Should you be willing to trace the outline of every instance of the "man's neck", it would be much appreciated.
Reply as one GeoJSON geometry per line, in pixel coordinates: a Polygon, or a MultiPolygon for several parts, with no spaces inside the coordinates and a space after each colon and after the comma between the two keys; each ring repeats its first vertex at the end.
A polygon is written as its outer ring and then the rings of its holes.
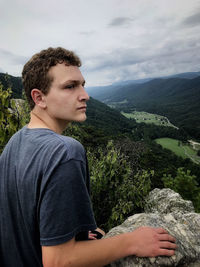
{"type": "Polygon", "coordinates": [[[27,127],[30,128],[46,128],[52,130],[57,133],[60,134],[62,134],[63,130],[64,130],[63,127],[61,127],[55,122],[49,118],[46,118],[46,116],[43,116],[41,113],[34,110],[29,114],[31,115],[30,122],[29,122],[27,127]]]}

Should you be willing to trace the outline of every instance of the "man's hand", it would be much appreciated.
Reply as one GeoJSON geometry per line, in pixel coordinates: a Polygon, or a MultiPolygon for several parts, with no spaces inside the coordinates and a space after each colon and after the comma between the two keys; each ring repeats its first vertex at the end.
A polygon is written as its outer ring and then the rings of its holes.
{"type": "Polygon", "coordinates": [[[94,230],[96,231],[90,231],[89,230],[88,237],[90,240],[94,240],[99,239],[105,235],[105,233],[102,229],[98,228],[96,229],[94,230]]]}
{"type": "Polygon", "coordinates": [[[168,232],[162,228],[142,227],[140,227],[131,233],[133,238],[132,243],[133,241],[132,249],[133,249],[130,253],[130,254],[134,254],[139,257],[147,257],[166,256],[170,256],[174,255],[175,251],[174,251],[177,247],[175,243],[175,238],[168,234],[168,232]]]}

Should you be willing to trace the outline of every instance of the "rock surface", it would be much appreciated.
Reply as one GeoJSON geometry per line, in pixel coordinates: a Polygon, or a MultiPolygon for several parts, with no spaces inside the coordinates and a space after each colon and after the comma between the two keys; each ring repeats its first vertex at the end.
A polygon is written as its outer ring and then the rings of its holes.
{"type": "Polygon", "coordinates": [[[146,200],[145,213],[137,214],[130,217],[122,224],[110,230],[106,237],[114,236],[118,234],[132,231],[141,226],[161,227],[167,230],[170,234],[176,238],[176,242],[178,246],[174,256],[170,257],[140,258],[133,256],[126,257],[110,264],[109,267],[116,267],[141,266],[139,267],[157,266],[161,267],[168,266],[179,266],[200,267],[200,214],[195,213],[193,205],[191,201],[183,200],[179,194],[170,189],[154,189],[149,195],[146,200]]]}

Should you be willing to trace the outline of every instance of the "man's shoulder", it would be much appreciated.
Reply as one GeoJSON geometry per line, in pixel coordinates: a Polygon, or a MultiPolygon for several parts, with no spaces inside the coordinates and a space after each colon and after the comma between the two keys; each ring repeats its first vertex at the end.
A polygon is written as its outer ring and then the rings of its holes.
{"type": "Polygon", "coordinates": [[[56,139],[57,144],[63,148],[67,153],[67,158],[68,160],[73,159],[78,160],[85,161],[85,150],[83,146],[80,142],[73,138],[68,136],[60,135],[56,135],[55,139],[56,139]]]}
{"type": "Polygon", "coordinates": [[[74,148],[77,149],[84,149],[83,145],[77,140],[71,137],[62,135],[56,134],[56,138],[58,142],[62,143],[66,146],[67,146],[68,149],[74,148]]]}
{"type": "Polygon", "coordinates": [[[58,145],[62,145],[68,148],[72,147],[73,146],[83,148],[82,144],[78,141],[71,137],[61,135],[47,128],[33,128],[31,129],[26,127],[26,126],[21,129],[21,130],[17,132],[14,136],[20,135],[24,140],[27,139],[28,141],[32,141],[38,143],[44,143],[50,146],[54,147],[58,145]]]}
{"type": "Polygon", "coordinates": [[[74,159],[81,160],[85,157],[85,150],[83,146],[80,142],[75,139],[71,137],[58,134],[55,132],[49,129],[40,128],[36,129],[29,129],[25,127],[24,128],[23,130],[25,135],[29,135],[28,141],[31,142],[32,140],[32,145],[40,147],[50,156],[54,154],[55,157],[55,155],[59,155],[59,156],[63,155],[66,160],[74,159]]]}
{"type": "Polygon", "coordinates": [[[58,158],[63,159],[61,160],[67,161],[73,159],[83,161],[85,161],[85,150],[81,143],[73,138],[66,136],[58,134],[51,130],[43,128],[38,128],[30,129],[25,126],[11,137],[9,141],[4,150],[8,153],[12,152],[17,151],[18,155],[39,154],[44,156],[42,157],[51,160],[58,158]]]}

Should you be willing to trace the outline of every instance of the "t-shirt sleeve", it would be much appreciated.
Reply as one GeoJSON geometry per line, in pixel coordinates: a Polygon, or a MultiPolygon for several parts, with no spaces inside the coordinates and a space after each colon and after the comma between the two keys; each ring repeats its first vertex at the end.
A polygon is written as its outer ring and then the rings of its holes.
{"type": "Polygon", "coordinates": [[[39,215],[40,241],[40,245],[47,246],[61,244],[68,241],[77,235],[78,233],[95,229],[96,225],[86,184],[85,177],[86,168],[83,162],[72,159],[58,166],[53,172],[49,178],[44,191],[40,206],[39,215]]]}

